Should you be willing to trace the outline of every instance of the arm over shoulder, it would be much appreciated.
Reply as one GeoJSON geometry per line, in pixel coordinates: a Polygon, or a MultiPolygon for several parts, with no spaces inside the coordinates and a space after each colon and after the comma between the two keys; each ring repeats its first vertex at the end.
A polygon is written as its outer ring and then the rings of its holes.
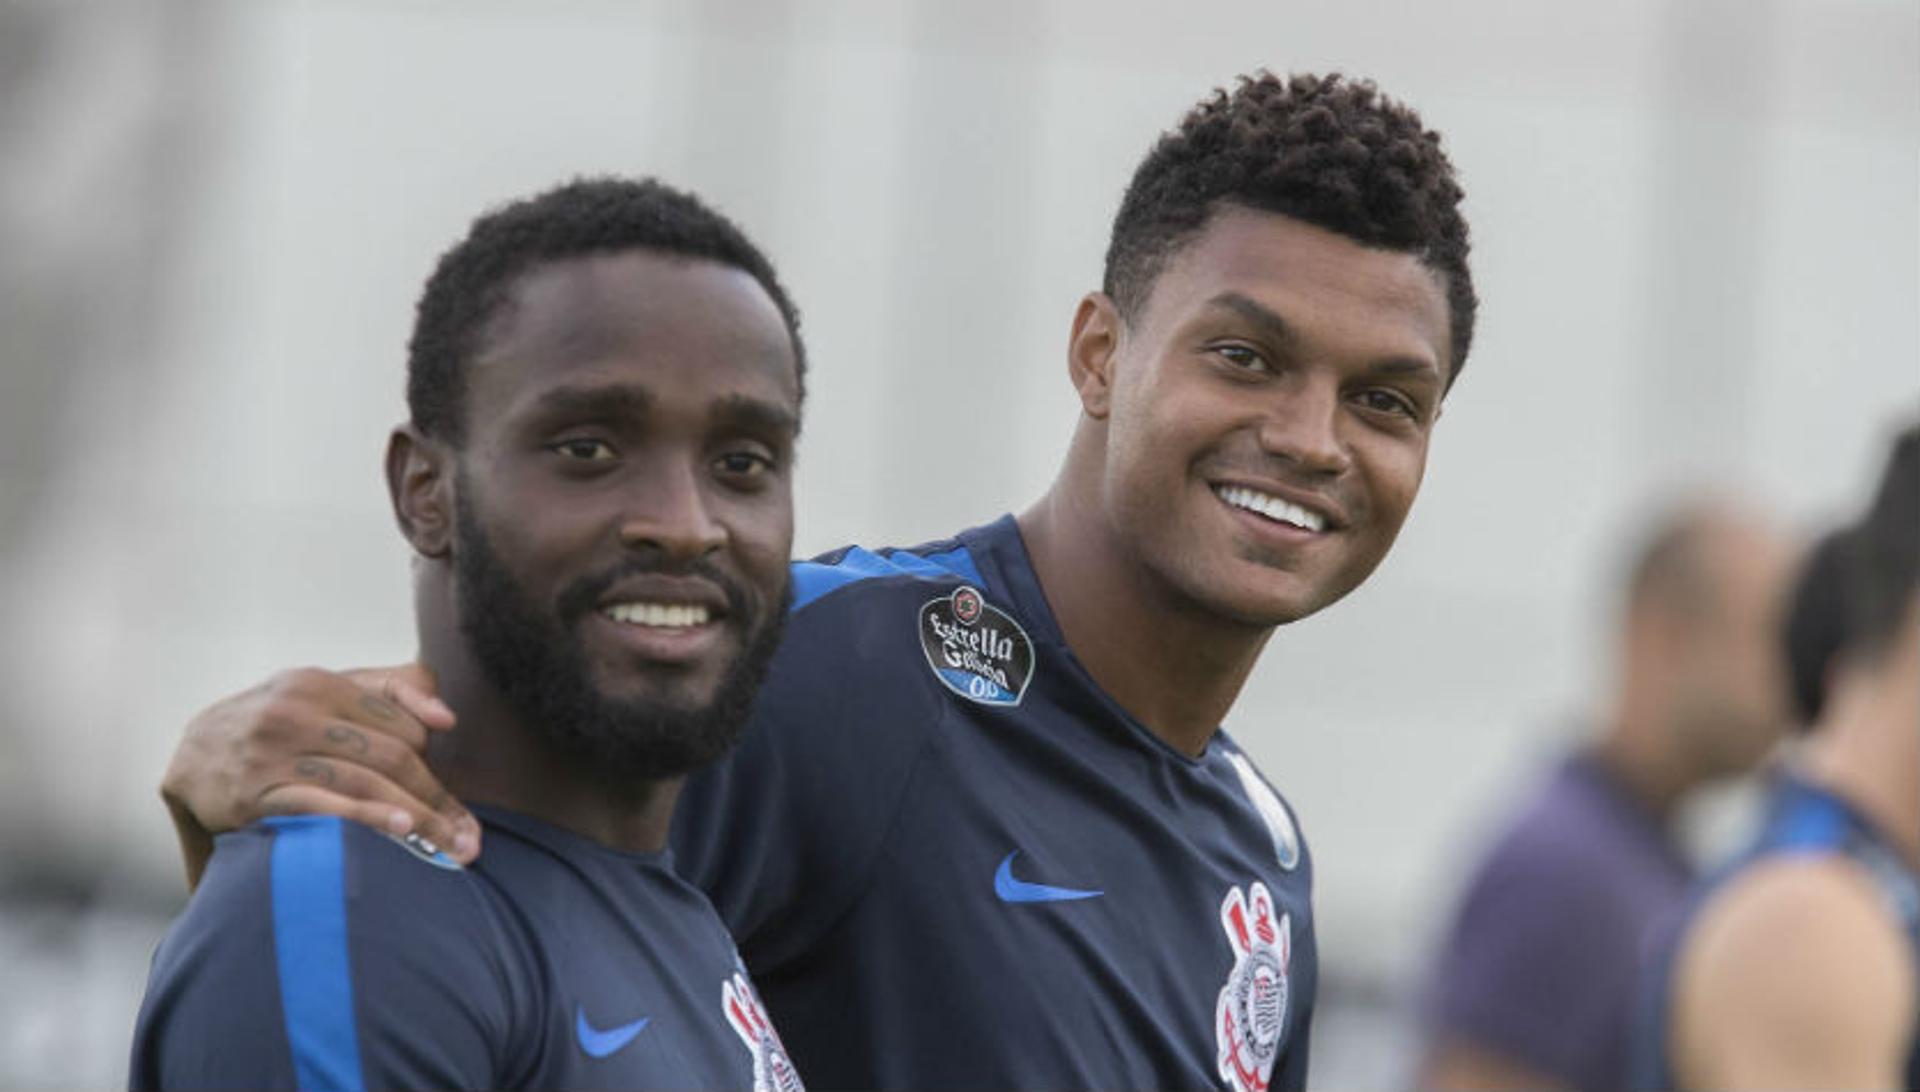
{"type": "Polygon", "coordinates": [[[221,837],[204,882],[157,952],[136,1027],[130,1082],[136,1088],[235,1088],[498,1087],[513,1076],[505,1067],[520,1004],[504,965],[514,958],[462,872],[419,860],[410,850],[371,830],[325,816],[273,820],[221,837]]]}
{"type": "Polygon", "coordinates": [[[1758,865],[1728,884],[1706,904],[1677,957],[1671,1034],[1676,1072],[1689,1087],[1792,1088],[1898,1087],[1902,1079],[1906,1041],[1915,1020],[1916,984],[1907,945],[1894,918],[1859,865],[1836,857],[1784,856],[1758,865]]]}

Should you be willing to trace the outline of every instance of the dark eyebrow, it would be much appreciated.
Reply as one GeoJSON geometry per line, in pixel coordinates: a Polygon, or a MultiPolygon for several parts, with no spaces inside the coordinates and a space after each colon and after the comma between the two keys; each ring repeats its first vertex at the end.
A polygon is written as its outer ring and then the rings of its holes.
{"type": "Polygon", "coordinates": [[[1295,334],[1287,322],[1276,312],[1243,294],[1229,291],[1215,296],[1208,301],[1209,305],[1229,310],[1257,326],[1270,338],[1283,346],[1291,344],[1295,339],[1295,334]]]}
{"type": "Polygon", "coordinates": [[[534,410],[542,416],[607,420],[637,420],[645,417],[654,400],[650,391],[635,385],[618,384],[612,385],[558,387],[545,392],[535,401],[534,410]]]}
{"type": "Polygon", "coordinates": [[[742,394],[730,394],[717,399],[710,408],[709,418],[716,425],[769,435],[773,437],[790,440],[797,435],[800,423],[798,416],[791,410],[774,402],[742,394]]]}
{"type": "MultiPolygon", "coordinates": [[[[1260,328],[1267,337],[1283,347],[1289,347],[1297,335],[1281,315],[1257,301],[1239,293],[1228,291],[1213,297],[1208,303],[1231,311],[1260,328]]],[[[1438,367],[1428,358],[1396,355],[1382,358],[1369,364],[1367,374],[1380,377],[1425,377],[1439,383],[1441,378],[1438,367]]]]}

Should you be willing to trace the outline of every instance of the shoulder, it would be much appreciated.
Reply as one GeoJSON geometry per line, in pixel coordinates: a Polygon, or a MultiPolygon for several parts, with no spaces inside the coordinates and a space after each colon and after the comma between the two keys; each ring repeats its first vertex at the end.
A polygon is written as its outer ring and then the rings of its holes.
{"type": "Polygon", "coordinates": [[[904,549],[848,546],[792,566],[793,596],[784,639],[764,685],[755,718],[778,725],[777,735],[785,746],[816,746],[805,740],[824,736],[817,746],[855,742],[863,712],[884,722],[887,732],[897,734],[928,721],[937,711],[941,689],[925,640],[926,616],[964,587],[982,587],[982,577],[967,548],[952,539],[904,549]]]}
{"type": "Polygon", "coordinates": [[[1546,880],[1576,899],[1610,888],[1613,870],[1596,866],[1621,840],[1620,819],[1596,798],[1596,794],[1563,772],[1550,775],[1535,786],[1519,808],[1507,816],[1478,867],[1480,882],[1532,884],[1546,880]]]}
{"type": "Polygon", "coordinates": [[[793,591],[791,610],[797,616],[829,600],[843,598],[850,589],[867,601],[903,595],[910,597],[916,588],[971,584],[979,587],[985,582],[969,547],[956,537],[904,548],[849,545],[822,554],[810,560],[792,562],[790,571],[793,591]]]}
{"type": "Polygon", "coordinates": [[[456,1004],[484,1014],[496,1041],[507,1022],[496,1014],[505,1002],[493,944],[498,935],[477,901],[469,874],[437,864],[378,832],[329,816],[278,817],[220,837],[203,882],[158,949],[137,1026],[132,1081],[137,1085],[267,1086],[292,1073],[302,1083],[329,1083],[336,1074],[359,1074],[361,1058],[380,1073],[394,1055],[383,1044],[421,1026],[420,1012],[432,1011],[435,1032],[444,1031],[456,1004]]]}
{"type": "Polygon", "coordinates": [[[200,892],[189,906],[188,918],[254,917],[271,931],[279,949],[332,939],[375,938],[384,946],[415,942],[436,948],[497,942],[497,922],[474,875],[417,840],[406,841],[355,823],[328,816],[275,817],[220,838],[200,892]]]}
{"type": "Polygon", "coordinates": [[[1870,876],[1856,862],[1831,854],[1778,854],[1761,859],[1723,884],[1703,905],[1685,937],[1676,962],[1673,1026],[1676,1066],[1690,1084],[1739,1085],[1786,1082],[1831,1085],[1863,1080],[1877,1084],[1896,1076],[1899,1053],[1916,1014],[1916,982],[1906,938],[1870,876]]]}

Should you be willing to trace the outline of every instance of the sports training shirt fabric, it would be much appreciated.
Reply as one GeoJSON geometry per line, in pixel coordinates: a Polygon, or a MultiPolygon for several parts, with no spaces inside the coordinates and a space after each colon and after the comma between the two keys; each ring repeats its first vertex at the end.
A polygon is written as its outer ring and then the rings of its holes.
{"type": "Polygon", "coordinates": [[[1612,1090],[1628,1087],[1635,1008],[1642,995],[1639,969],[1651,952],[1657,929],[1684,905],[1694,875],[1663,827],[1594,757],[1581,752],[1564,759],[1511,817],[1476,868],[1440,949],[1425,995],[1425,1018],[1430,1036],[1460,1040],[1508,1056],[1575,1089],[1612,1090]]]}
{"type": "Polygon", "coordinates": [[[790,627],[742,743],[732,757],[689,781],[673,830],[677,867],[707,891],[734,934],[803,1077],[823,1088],[1226,1088],[1249,1092],[1303,1087],[1317,970],[1310,894],[1312,861],[1288,808],[1224,731],[1196,759],[1170,749],[1099,689],[1062,640],[1011,516],[946,541],[907,550],[844,549],[796,566],[790,627]]]}
{"type": "Polygon", "coordinates": [[[496,808],[475,807],[485,829],[485,855],[465,870],[442,855],[330,817],[278,818],[220,837],[203,882],[158,949],[137,1024],[129,1081],[134,1088],[251,1089],[798,1088],[725,930],[705,896],[672,872],[670,855],[622,853],[529,817],[496,808]]]}

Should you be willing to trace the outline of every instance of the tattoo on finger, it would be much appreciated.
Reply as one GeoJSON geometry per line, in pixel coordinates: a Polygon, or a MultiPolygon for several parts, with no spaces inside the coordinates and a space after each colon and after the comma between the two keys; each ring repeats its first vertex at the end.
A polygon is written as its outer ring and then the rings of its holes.
{"type": "Polygon", "coordinates": [[[304,758],[297,761],[294,768],[296,775],[330,787],[334,784],[335,777],[334,771],[327,763],[315,758],[304,758]]]}
{"type": "Polygon", "coordinates": [[[364,756],[368,753],[370,745],[367,735],[359,730],[343,724],[330,724],[325,729],[325,737],[330,742],[350,749],[356,756],[364,756]]]}

